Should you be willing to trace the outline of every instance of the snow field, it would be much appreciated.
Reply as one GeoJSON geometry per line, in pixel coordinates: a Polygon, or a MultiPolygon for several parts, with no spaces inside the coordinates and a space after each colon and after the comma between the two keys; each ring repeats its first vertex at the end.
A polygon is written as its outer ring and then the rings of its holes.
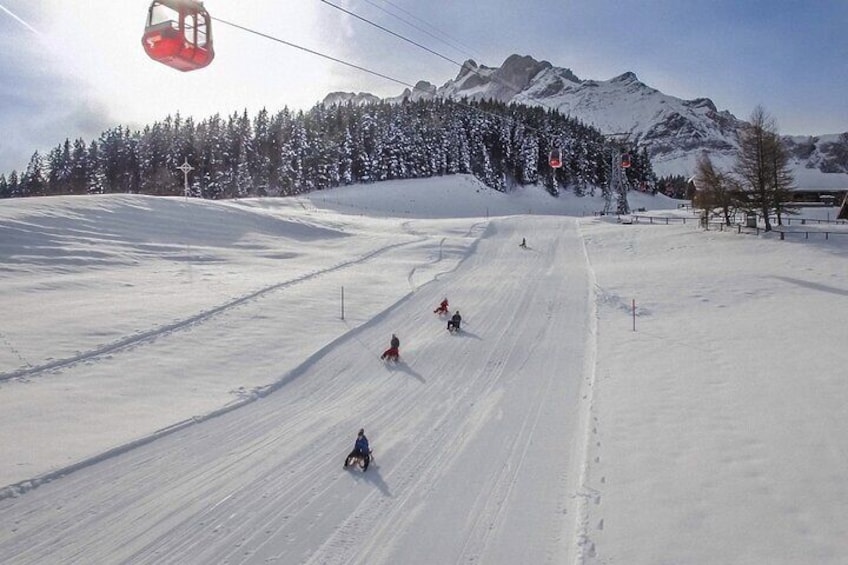
{"type": "MultiPolygon", "coordinates": [[[[623,225],[586,214],[600,207],[598,199],[551,198],[528,189],[508,195],[487,191],[465,176],[346,188],[294,199],[201,202],[119,195],[15,201],[0,210],[0,296],[9,315],[0,327],[0,486],[0,561],[11,563],[745,563],[842,563],[847,552],[843,471],[848,460],[845,366],[846,247],[840,239],[804,242],[700,230],[694,225],[623,225]],[[358,427],[366,427],[376,459],[366,474],[341,469],[358,427]],[[463,333],[450,336],[432,310],[445,295],[463,314],[463,333]],[[401,363],[393,367],[378,360],[393,331],[401,338],[401,363]],[[629,307],[638,304],[635,333],[629,307]]],[[[631,205],[667,215],[687,214],[669,200],[633,193],[631,205]]]]}

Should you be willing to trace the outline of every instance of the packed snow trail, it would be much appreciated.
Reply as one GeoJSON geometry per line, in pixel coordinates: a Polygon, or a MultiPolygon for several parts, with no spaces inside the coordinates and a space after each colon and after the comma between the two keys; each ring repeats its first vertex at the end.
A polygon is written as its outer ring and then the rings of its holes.
{"type": "Polygon", "coordinates": [[[517,217],[493,220],[471,254],[456,270],[414,291],[394,307],[305,360],[275,394],[44,485],[20,497],[0,501],[0,559],[5,563],[442,563],[566,563],[574,560],[581,448],[585,441],[584,358],[592,343],[589,275],[575,218],[517,217]],[[341,469],[359,427],[367,431],[377,458],[365,474],[341,469]],[[450,336],[432,311],[444,295],[463,316],[463,332],[450,336]],[[401,338],[401,364],[386,367],[378,358],[393,331],[401,338]],[[529,249],[517,247],[525,236],[529,249]]]}
{"type": "MultiPolygon", "coordinates": [[[[20,262],[18,275],[0,274],[1,295],[15,298],[6,304],[5,345],[22,344],[31,369],[6,380],[0,375],[0,499],[155,437],[225,407],[232,408],[268,391],[312,354],[385,310],[419,286],[455,269],[485,227],[477,218],[410,223],[400,219],[349,218],[330,213],[286,213],[293,204],[284,200],[278,211],[267,214],[233,209],[228,223],[221,218],[222,203],[212,209],[198,201],[188,231],[197,241],[213,231],[209,224],[227,226],[229,247],[206,246],[203,254],[216,259],[192,267],[194,283],[186,280],[161,256],[126,255],[113,248],[132,247],[140,236],[131,226],[143,223],[144,209],[106,226],[96,243],[82,243],[68,235],[67,248],[94,246],[98,264],[85,263],[70,270],[52,265],[49,258],[66,256],[54,249],[28,263],[20,262]],[[349,295],[344,321],[339,318],[338,294],[346,286],[349,295]],[[264,219],[269,237],[249,231],[264,219]],[[37,449],[23,438],[38,437],[37,449]],[[293,331],[308,322],[310,331],[293,331]],[[304,240],[293,237],[304,232],[312,237],[304,240]],[[381,292],[368,292],[368,287],[384,287],[381,292]],[[45,400],[56,403],[45,410],[45,400]],[[125,262],[138,262],[128,270],[125,262]]],[[[97,203],[119,216],[128,216],[120,197],[114,202],[94,198],[74,200],[42,222],[58,218],[63,229],[65,217],[99,218],[97,203]]],[[[173,228],[174,217],[146,214],[151,233],[173,228]]],[[[48,244],[36,230],[28,246],[34,248],[48,244]]],[[[179,208],[183,201],[169,203],[179,208]]]]}

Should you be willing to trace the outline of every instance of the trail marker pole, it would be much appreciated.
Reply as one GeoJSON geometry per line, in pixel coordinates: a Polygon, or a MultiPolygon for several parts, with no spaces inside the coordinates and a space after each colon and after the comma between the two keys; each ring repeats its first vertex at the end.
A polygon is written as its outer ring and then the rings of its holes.
{"type": "Polygon", "coordinates": [[[636,310],[635,299],[632,299],[632,311],[633,329],[634,333],[636,330],[636,310]]]}

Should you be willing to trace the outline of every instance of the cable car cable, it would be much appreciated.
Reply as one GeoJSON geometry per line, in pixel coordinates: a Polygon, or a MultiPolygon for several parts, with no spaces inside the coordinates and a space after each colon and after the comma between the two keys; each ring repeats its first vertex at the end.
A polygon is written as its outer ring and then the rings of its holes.
{"type": "Polygon", "coordinates": [[[376,23],[366,18],[326,0],[318,0],[342,12],[369,24],[397,38],[407,42],[462,68],[462,64],[417,42],[376,23]]]}
{"type": "Polygon", "coordinates": [[[481,58],[477,55],[470,55],[471,48],[463,44],[458,40],[443,32],[433,25],[387,0],[383,0],[384,3],[429,27],[444,37],[441,38],[433,33],[377,4],[372,0],[363,0],[363,1],[379,10],[396,19],[416,30],[456,50],[472,57],[481,58]]]}
{"type": "Polygon", "coordinates": [[[415,89],[415,86],[399,79],[394,78],[376,71],[334,57],[287,41],[277,37],[261,32],[215,17],[214,16],[213,20],[232,27],[300,50],[347,66],[411,88],[415,89]]]}

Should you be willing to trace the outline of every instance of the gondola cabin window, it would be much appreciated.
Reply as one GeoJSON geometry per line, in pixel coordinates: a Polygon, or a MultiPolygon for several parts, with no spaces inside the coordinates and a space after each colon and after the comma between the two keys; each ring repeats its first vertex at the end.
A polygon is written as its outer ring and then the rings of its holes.
{"type": "Polygon", "coordinates": [[[552,168],[561,168],[563,163],[562,162],[562,155],[561,150],[556,149],[556,150],[551,151],[549,158],[549,163],[552,168]]]}

